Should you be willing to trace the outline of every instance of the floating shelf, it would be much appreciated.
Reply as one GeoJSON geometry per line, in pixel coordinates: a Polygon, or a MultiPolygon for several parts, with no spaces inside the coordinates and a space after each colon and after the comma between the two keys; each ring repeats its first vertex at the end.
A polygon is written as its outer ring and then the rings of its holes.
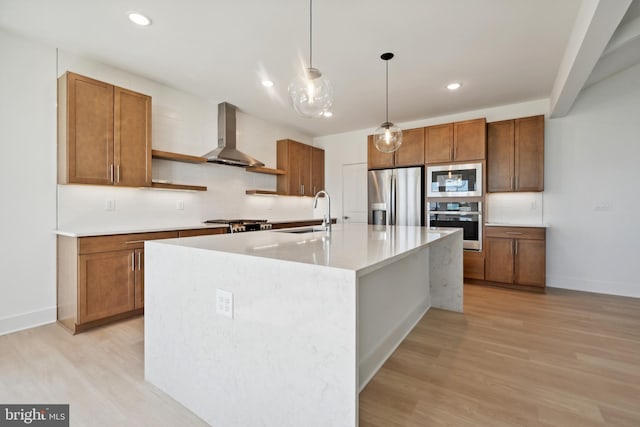
{"type": "Polygon", "coordinates": [[[178,184],[166,183],[152,182],[151,188],[162,189],[178,190],[201,191],[207,191],[207,187],[205,186],[188,185],[178,184]]]}
{"type": "Polygon", "coordinates": [[[189,163],[196,163],[194,164],[205,163],[207,161],[205,157],[195,156],[182,154],[158,150],[152,150],[152,157],[159,159],[189,163]]]}
{"type": "Polygon", "coordinates": [[[253,189],[249,189],[251,190],[247,190],[244,192],[248,195],[271,195],[275,196],[284,195],[275,191],[265,190],[253,189]]]}
{"type": "Polygon", "coordinates": [[[286,175],[286,171],[281,169],[276,169],[264,167],[247,167],[246,170],[248,172],[259,173],[263,174],[276,175],[286,175]]]}

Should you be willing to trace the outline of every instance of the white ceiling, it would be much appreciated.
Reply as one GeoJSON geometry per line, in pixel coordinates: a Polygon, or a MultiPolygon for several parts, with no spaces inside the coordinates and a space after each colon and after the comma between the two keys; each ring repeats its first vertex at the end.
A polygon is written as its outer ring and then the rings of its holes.
{"type": "Polygon", "coordinates": [[[333,83],[335,92],[334,118],[326,119],[299,118],[288,104],[287,86],[302,63],[308,62],[309,0],[163,0],[0,0],[0,27],[138,74],[216,102],[229,101],[246,113],[314,135],[323,135],[376,126],[384,121],[384,94],[385,70],[379,54],[389,51],[397,54],[389,65],[389,120],[403,122],[486,107],[549,97],[580,6],[579,0],[315,0],[313,62],[333,83]],[[143,12],[154,21],[149,28],[135,27],[125,13],[132,10],[143,12]],[[464,87],[456,92],[448,92],[444,86],[451,81],[460,81],[464,87]],[[275,87],[266,90],[259,84],[264,76],[275,81],[275,87]]]}

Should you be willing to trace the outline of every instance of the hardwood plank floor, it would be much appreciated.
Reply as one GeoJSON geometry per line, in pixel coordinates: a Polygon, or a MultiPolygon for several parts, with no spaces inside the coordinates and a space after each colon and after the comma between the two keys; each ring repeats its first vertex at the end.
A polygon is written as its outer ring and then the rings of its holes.
{"type": "Polygon", "coordinates": [[[36,403],[41,404],[70,403],[70,426],[191,426],[207,426],[206,423],[157,388],[144,381],[144,321],[142,316],[72,336],[56,323],[0,337],[0,403],[36,403]]]}
{"type": "Polygon", "coordinates": [[[545,294],[532,294],[510,290],[466,285],[465,290],[464,315],[433,309],[424,317],[360,395],[360,423],[361,427],[431,426],[640,426],[640,299],[635,299],[551,289],[545,294]]]}
{"type": "MultiPolygon", "coordinates": [[[[640,426],[640,299],[625,298],[551,289],[544,295],[502,289],[465,286],[465,314],[431,309],[360,395],[360,423],[361,427],[431,426],[640,426]]],[[[71,426],[206,426],[204,422],[158,389],[144,381],[143,358],[144,319],[140,317],[72,336],[55,324],[48,325],[0,337],[0,403],[71,403],[71,426]]]]}

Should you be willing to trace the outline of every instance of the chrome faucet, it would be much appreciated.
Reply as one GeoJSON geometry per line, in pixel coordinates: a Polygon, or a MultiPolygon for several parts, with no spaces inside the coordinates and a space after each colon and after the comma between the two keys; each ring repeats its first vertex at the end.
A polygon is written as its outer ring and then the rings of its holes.
{"type": "Polygon", "coordinates": [[[331,232],[332,227],[331,212],[331,208],[330,197],[328,193],[324,190],[319,190],[316,194],[314,198],[314,202],[313,207],[316,208],[317,206],[318,199],[321,194],[325,195],[327,199],[327,214],[323,216],[323,221],[322,225],[327,231],[331,232]]]}

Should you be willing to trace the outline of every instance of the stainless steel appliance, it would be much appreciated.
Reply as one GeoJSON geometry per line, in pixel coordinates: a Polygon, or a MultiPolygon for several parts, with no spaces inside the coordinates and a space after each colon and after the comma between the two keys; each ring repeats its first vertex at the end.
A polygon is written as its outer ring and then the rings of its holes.
{"type": "Polygon", "coordinates": [[[268,221],[266,220],[238,219],[215,219],[203,221],[206,223],[223,224],[227,224],[229,227],[229,232],[232,233],[252,231],[268,230],[272,229],[272,224],[266,222],[268,221]]]}
{"type": "Polygon", "coordinates": [[[463,229],[463,248],[467,250],[481,251],[482,247],[482,203],[461,200],[457,201],[428,202],[427,219],[429,227],[455,227],[463,229]]]}
{"type": "Polygon", "coordinates": [[[423,167],[418,167],[393,169],[373,170],[368,172],[368,223],[379,225],[399,225],[422,226],[423,209],[424,205],[423,176],[423,167]]]}
{"type": "Polygon", "coordinates": [[[482,197],[482,163],[470,163],[468,164],[459,164],[427,166],[427,197],[482,197]]]}

